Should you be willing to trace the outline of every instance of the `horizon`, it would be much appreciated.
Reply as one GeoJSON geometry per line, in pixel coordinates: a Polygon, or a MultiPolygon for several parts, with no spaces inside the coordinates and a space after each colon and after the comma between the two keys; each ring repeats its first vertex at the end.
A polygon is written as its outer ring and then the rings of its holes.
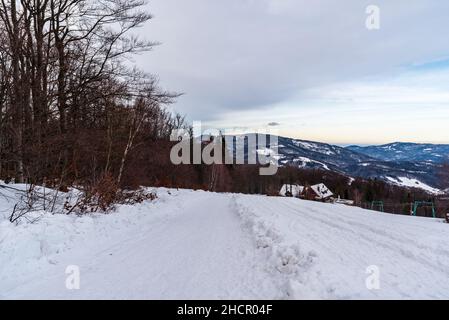
{"type": "Polygon", "coordinates": [[[307,4],[307,10],[302,10],[304,2],[288,0],[282,2],[273,0],[252,1],[230,0],[227,4],[202,0],[180,2],[176,0],[153,0],[148,8],[155,18],[138,33],[162,44],[154,51],[136,58],[135,63],[144,70],[160,75],[162,87],[185,94],[170,109],[186,115],[189,121],[200,121],[214,128],[230,127],[253,128],[275,123],[282,135],[335,144],[380,145],[395,141],[407,141],[415,143],[449,144],[449,43],[442,41],[449,26],[445,14],[449,9],[449,2],[419,0],[411,4],[406,0],[392,1],[378,0],[378,28],[369,29],[366,24],[370,16],[368,2],[351,0],[343,4],[326,0],[307,4]]]}
{"type": "MultiPolygon", "coordinates": [[[[272,135],[284,138],[304,141],[307,142],[321,143],[343,147],[356,146],[362,147],[375,146],[383,146],[395,144],[405,144],[428,145],[449,145],[449,143],[443,143],[423,142],[401,141],[393,141],[385,143],[375,143],[371,144],[363,143],[349,143],[333,142],[314,140],[305,139],[300,137],[292,137],[281,134],[270,134],[272,135]]],[[[248,131],[250,132],[230,134],[225,134],[225,136],[241,136],[246,135],[257,134],[254,132],[248,131]]],[[[259,132],[262,134],[264,132],[259,132]]]]}

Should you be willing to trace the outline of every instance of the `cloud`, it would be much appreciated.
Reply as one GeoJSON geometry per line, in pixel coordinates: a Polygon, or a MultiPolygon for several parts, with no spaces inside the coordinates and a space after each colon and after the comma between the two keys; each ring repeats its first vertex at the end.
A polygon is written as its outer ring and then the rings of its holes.
{"type": "Polygon", "coordinates": [[[268,126],[273,127],[281,126],[280,125],[280,123],[276,122],[272,122],[268,123],[268,126]]]}
{"type": "MultiPolygon", "coordinates": [[[[381,11],[381,30],[371,32],[365,28],[366,8],[372,2],[361,0],[336,1],[332,0],[232,0],[223,1],[201,0],[151,0],[149,8],[156,18],[140,31],[146,38],[163,43],[152,52],[137,58],[137,63],[147,71],[158,74],[165,88],[185,93],[174,107],[192,120],[214,121],[230,127],[236,119],[226,115],[250,112],[260,119],[252,119],[254,123],[267,123],[265,118],[278,119],[278,115],[272,111],[276,106],[284,105],[284,112],[295,114],[305,107],[311,91],[326,93],[323,103],[329,102],[328,95],[338,99],[353,99],[349,94],[341,98],[336,94],[328,94],[327,89],[342,86],[348,83],[361,83],[354,99],[363,100],[374,98],[383,101],[383,88],[370,92],[360,87],[373,77],[380,82],[408,71],[410,66],[440,59],[449,55],[449,42],[445,41],[449,23],[446,14],[449,10],[449,2],[434,0],[397,1],[381,0],[375,1],[381,11]]],[[[400,86],[408,87],[405,79],[400,86]]],[[[436,97],[435,93],[427,92],[431,96],[436,97]]],[[[387,93],[392,94],[393,87],[387,93]]]]}

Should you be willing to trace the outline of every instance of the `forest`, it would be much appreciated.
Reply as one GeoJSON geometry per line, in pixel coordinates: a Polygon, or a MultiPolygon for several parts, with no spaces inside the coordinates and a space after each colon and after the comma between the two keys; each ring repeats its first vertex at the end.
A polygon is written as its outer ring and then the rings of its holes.
{"type": "Polygon", "coordinates": [[[1,0],[0,7],[0,147],[0,176],[4,179],[14,179],[16,183],[27,182],[54,185],[93,185],[106,176],[112,176],[119,186],[129,177],[126,168],[132,167],[140,155],[135,149],[150,149],[157,155],[158,149],[152,147],[162,140],[168,140],[171,131],[184,125],[184,119],[167,111],[164,107],[173,102],[177,94],[164,91],[159,88],[156,76],[142,72],[129,63],[129,56],[151,50],[156,43],[139,39],[132,31],[151,19],[151,15],[144,11],[145,1],[137,0],[111,0],[101,1],[79,0],[23,0],[19,1],[1,0]]]}

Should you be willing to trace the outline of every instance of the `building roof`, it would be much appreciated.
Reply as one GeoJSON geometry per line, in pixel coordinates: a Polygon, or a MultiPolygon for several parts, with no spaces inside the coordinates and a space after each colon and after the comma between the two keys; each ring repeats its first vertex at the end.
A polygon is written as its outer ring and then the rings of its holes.
{"type": "Polygon", "coordinates": [[[287,192],[291,192],[293,197],[297,197],[304,191],[304,187],[299,185],[296,185],[284,184],[281,189],[279,195],[282,196],[287,196],[287,192]]]}
{"type": "Polygon", "coordinates": [[[333,194],[329,189],[327,186],[322,183],[312,186],[311,187],[311,188],[317,196],[318,199],[326,199],[333,196],[333,194]]]}

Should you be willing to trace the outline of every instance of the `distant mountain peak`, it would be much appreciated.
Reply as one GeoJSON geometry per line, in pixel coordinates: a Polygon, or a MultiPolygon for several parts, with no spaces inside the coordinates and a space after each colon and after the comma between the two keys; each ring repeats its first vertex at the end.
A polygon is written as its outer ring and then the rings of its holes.
{"type": "Polygon", "coordinates": [[[358,152],[382,161],[412,161],[430,163],[428,162],[437,163],[449,162],[449,145],[439,144],[407,143],[401,142],[395,142],[393,143],[376,146],[367,146],[363,147],[357,146],[349,146],[347,149],[358,152]]]}

